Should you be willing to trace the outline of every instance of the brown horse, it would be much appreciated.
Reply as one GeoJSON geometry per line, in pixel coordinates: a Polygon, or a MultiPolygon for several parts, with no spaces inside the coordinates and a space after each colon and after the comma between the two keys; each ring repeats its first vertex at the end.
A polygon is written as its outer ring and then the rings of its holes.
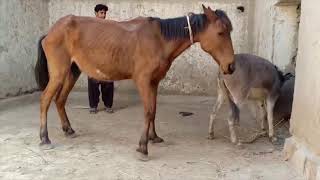
{"type": "Polygon", "coordinates": [[[88,17],[82,17],[70,15],[61,18],[52,26],[47,35],[41,38],[39,42],[38,62],[35,69],[37,81],[41,90],[44,90],[41,97],[40,110],[40,145],[50,144],[47,128],[47,113],[52,97],[56,95],[55,103],[61,120],[62,128],[67,136],[73,135],[74,131],[71,127],[65,109],[65,105],[68,95],[73,87],[81,72],[97,80],[115,80],[132,79],[136,85],[144,105],[144,128],[137,151],[146,156],[148,152],[147,145],[149,139],[158,144],[164,140],[157,135],[155,128],[155,121],[157,91],[160,80],[164,78],[174,59],[195,42],[200,42],[202,49],[213,57],[220,66],[224,73],[231,74],[234,70],[234,52],[230,34],[232,27],[230,20],[224,12],[220,10],[213,11],[208,7],[203,6],[204,14],[191,14],[187,16],[172,19],[146,18],[141,17],[128,21],[119,22],[88,17]]]}

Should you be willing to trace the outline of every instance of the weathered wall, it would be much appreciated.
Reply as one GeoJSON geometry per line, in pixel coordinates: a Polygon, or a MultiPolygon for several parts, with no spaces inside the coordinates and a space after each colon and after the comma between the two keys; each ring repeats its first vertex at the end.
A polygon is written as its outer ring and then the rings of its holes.
{"type": "Polygon", "coordinates": [[[249,30],[250,32],[249,41],[251,53],[261,56],[269,60],[275,64],[281,69],[285,69],[291,63],[292,59],[296,54],[297,48],[298,23],[297,22],[298,16],[297,9],[298,1],[294,0],[280,1],[283,3],[279,3],[279,0],[257,0],[252,2],[252,13],[250,22],[252,25],[249,30]]]}
{"type": "Polygon", "coordinates": [[[319,141],[320,133],[320,83],[320,42],[320,23],[313,23],[318,20],[320,13],[318,9],[320,6],[320,1],[314,0],[310,0],[302,2],[302,10],[299,37],[299,48],[296,72],[296,81],[293,108],[293,114],[291,122],[291,130],[292,134],[303,141],[319,155],[320,155],[320,139],[319,141]]]}
{"type": "MultiPolygon", "coordinates": [[[[65,15],[70,14],[90,16],[94,16],[93,8],[98,3],[106,3],[109,7],[108,18],[116,20],[124,20],[139,16],[154,16],[164,18],[183,16],[188,12],[193,12],[197,13],[202,12],[202,8],[201,4],[209,5],[213,8],[219,8],[225,10],[233,22],[234,28],[232,35],[234,46],[236,52],[248,52],[248,22],[249,16],[248,12],[249,6],[249,0],[221,0],[211,1],[207,0],[199,1],[186,0],[182,1],[176,0],[164,0],[160,1],[156,0],[111,0],[107,1],[77,0],[51,0],[49,4],[50,24],[51,25],[59,18],[65,15]],[[237,11],[237,6],[244,6],[245,10],[242,14],[238,9],[237,11]]],[[[160,87],[162,92],[166,91],[178,93],[209,94],[215,94],[216,81],[215,78],[218,69],[216,63],[205,53],[201,49],[198,45],[194,45],[175,60],[165,79],[161,82],[160,87]]],[[[130,82],[126,81],[116,82],[117,89],[134,89],[130,82]]],[[[79,88],[85,88],[87,83],[86,75],[82,75],[76,86],[79,88]]]]}
{"type": "Polygon", "coordinates": [[[12,95],[16,95],[36,88],[36,83],[35,83],[33,70],[36,54],[36,44],[39,37],[48,27],[48,6],[46,0],[0,0],[0,75],[0,99],[12,95]]]}
{"type": "Polygon", "coordinates": [[[296,78],[293,108],[290,130],[293,136],[291,139],[287,141],[285,151],[287,153],[287,157],[310,179],[316,179],[315,177],[318,170],[317,179],[320,179],[320,130],[320,70],[320,24],[315,22],[319,21],[320,13],[319,9],[320,5],[320,0],[309,0],[307,1],[302,1],[301,12],[301,18],[299,34],[299,47],[296,71],[296,78]]]}

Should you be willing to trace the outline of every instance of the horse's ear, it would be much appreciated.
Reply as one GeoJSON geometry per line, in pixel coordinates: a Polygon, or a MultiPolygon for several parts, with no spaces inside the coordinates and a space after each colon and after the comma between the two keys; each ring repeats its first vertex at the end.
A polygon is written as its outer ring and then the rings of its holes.
{"type": "Polygon", "coordinates": [[[204,13],[209,20],[215,20],[216,18],[214,11],[209,7],[207,8],[202,4],[203,9],[204,13]]]}
{"type": "Polygon", "coordinates": [[[204,4],[202,4],[202,6],[203,10],[206,15],[209,14],[209,9],[204,6],[204,4]]]}

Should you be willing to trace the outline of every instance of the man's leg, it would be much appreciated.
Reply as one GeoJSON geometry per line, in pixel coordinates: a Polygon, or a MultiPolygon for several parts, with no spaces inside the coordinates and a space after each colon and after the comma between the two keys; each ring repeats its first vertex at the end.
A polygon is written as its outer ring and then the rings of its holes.
{"type": "Polygon", "coordinates": [[[102,98],[107,112],[111,113],[113,112],[112,107],[113,103],[114,89],[114,82],[103,82],[102,84],[101,82],[101,86],[102,98]]]}
{"type": "Polygon", "coordinates": [[[98,106],[100,93],[99,88],[99,83],[93,79],[89,78],[88,79],[88,93],[90,109],[90,113],[97,113],[97,108],[98,106]]]}

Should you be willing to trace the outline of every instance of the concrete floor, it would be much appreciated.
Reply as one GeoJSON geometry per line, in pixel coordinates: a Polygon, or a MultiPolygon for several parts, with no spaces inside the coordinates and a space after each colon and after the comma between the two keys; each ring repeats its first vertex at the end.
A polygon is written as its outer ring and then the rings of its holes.
{"type": "MultiPolygon", "coordinates": [[[[135,150],[142,131],[143,119],[143,109],[138,96],[126,94],[115,94],[115,105],[116,111],[113,115],[102,112],[92,116],[83,106],[87,106],[87,97],[85,92],[73,92],[68,100],[67,111],[72,125],[78,136],[74,138],[66,138],[63,134],[54,104],[51,105],[48,116],[48,122],[49,136],[55,148],[48,150],[39,149],[39,93],[4,100],[0,100],[0,179],[88,179],[154,179],[195,179],[200,180],[204,179],[283,180],[298,180],[303,179],[283,159],[281,151],[282,145],[272,145],[266,138],[262,138],[252,144],[245,145],[241,148],[232,145],[226,137],[228,133],[226,118],[226,110],[225,106],[218,117],[218,121],[216,126],[217,136],[215,140],[206,140],[209,115],[214,99],[210,97],[180,96],[160,96],[158,100],[158,111],[156,116],[157,132],[166,141],[161,144],[149,144],[149,152],[150,160],[146,162],[138,161],[135,150]],[[183,117],[179,114],[180,110],[195,113],[191,116],[183,117]]],[[[240,137],[252,136],[253,130],[258,127],[246,109],[242,114],[240,137]]]]}

